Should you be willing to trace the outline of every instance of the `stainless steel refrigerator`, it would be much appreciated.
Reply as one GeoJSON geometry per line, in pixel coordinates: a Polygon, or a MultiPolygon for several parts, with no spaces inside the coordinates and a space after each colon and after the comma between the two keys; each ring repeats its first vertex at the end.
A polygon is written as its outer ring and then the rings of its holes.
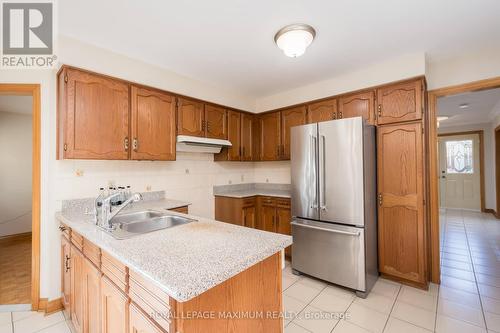
{"type": "Polygon", "coordinates": [[[361,117],[356,117],[298,126],[291,129],[291,137],[292,233],[293,237],[292,254],[292,268],[295,273],[303,273],[355,290],[360,297],[366,297],[378,277],[377,254],[376,167],[375,128],[363,121],[361,117]]]}

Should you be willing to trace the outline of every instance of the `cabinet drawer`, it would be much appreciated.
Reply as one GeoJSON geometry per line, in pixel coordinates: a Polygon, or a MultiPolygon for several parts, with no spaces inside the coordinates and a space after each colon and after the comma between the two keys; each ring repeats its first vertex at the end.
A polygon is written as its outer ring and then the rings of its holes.
{"type": "Polygon", "coordinates": [[[264,196],[262,196],[260,200],[261,200],[261,204],[264,206],[275,206],[276,204],[276,199],[272,197],[264,196]]]}
{"type": "Polygon", "coordinates": [[[167,331],[169,331],[171,321],[170,318],[170,298],[168,294],[151,281],[147,279],[137,272],[130,271],[130,277],[129,281],[130,285],[129,292],[129,296],[133,302],[137,304],[150,318],[154,318],[157,324],[167,331]]]}
{"type": "Polygon", "coordinates": [[[83,237],[79,234],[73,231],[71,233],[71,243],[79,250],[83,252],[83,237]]]}
{"type": "Polygon", "coordinates": [[[290,208],[291,204],[290,203],[290,199],[286,198],[277,198],[276,200],[276,204],[278,207],[285,208],[290,208]]]}
{"type": "Polygon", "coordinates": [[[101,249],[86,239],[84,237],[83,242],[83,252],[86,257],[97,267],[100,269],[101,265],[101,249]]]}
{"type": "Polygon", "coordinates": [[[243,198],[242,201],[242,206],[243,208],[247,208],[250,207],[255,206],[255,197],[250,197],[248,198],[243,198]]]}
{"type": "Polygon", "coordinates": [[[101,255],[102,263],[101,270],[105,275],[123,291],[126,292],[128,284],[128,268],[122,263],[104,251],[102,251],[102,257],[101,255]]]}

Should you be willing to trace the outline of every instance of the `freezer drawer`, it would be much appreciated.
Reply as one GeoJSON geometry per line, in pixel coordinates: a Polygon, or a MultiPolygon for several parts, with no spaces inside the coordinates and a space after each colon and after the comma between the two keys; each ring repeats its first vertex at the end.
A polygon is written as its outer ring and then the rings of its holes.
{"type": "Polygon", "coordinates": [[[363,228],[353,227],[307,220],[297,219],[292,220],[292,233],[294,242],[292,248],[292,268],[298,271],[327,281],[363,292],[367,291],[366,290],[365,251],[364,246],[365,236],[363,228]]]}

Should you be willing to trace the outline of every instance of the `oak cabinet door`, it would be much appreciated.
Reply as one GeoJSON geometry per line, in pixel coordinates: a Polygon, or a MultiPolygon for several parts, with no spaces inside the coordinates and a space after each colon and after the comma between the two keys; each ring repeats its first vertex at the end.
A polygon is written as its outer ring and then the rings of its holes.
{"type": "Polygon", "coordinates": [[[84,333],[84,311],[85,307],[84,292],[84,277],[85,271],[84,262],[84,258],[80,251],[73,245],[71,247],[71,261],[70,265],[71,279],[71,295],[70,299],[71,305],[70,307],[71,311],[71,320],[76,332],[79,333],[84,333]]]}
{"type": "Polygon", "coordinates": [[[423,192],[423,156],[422,123],[414,123],[380,126],[378,128],[378,143],[377,150],[378,170],[379,206],[378,213],[379,251],[379,270],[383,273],[420,284],[424,284],[426,280],[425,267],[425,242],[423,192]]]}
{"type": "Polygon", "coordinates": [[[281,111],[281,131],[282,139],[281,137],[280,159],[286,160],[290,159],[290,131],[291,127],[306,124],[306,106],[300,106],[281,111]]]}
{"type": "Polygon", "coordinates": [[[99,333],[101,330],[101,309],[100,305],[101,299],[100,288],[101,272],[88,260],[83,258],[84,262],[84,308],[85,306],[84,315],[84,333],[99,333]]]}
{"type": "Polygon", "coordinates": [[[271,232],[276,232],[276,200],[271,197],[261,197],[260,200],[260,229],[271,232]]]}
{"type": "Polygon", "coordinates": [[[360,116],[370,124],[375,125],[375,113],[374,109],[375,103],[375,95],[373,91],[369,91],[352,95],[344,96],[339,98],[339,105],[338,118],[340,119],[345,118],[358,117],[360,116]]]}
{"type": "Polygon", "coordinates": [[[280,155],[281,134],[280,117],[280,111],[263,114],[259,116],[260,122],[260,160],[265,161],[271,161],[278,160],[280,155]]]}
{"type": "Polygon", "coordinates": [[[260,161],[261,159],[261,126],[260,119],[259,115],[252,115],[252,161],[260,161]]]}
{"type": "Polygon", "coordinates": [[[147,316],[143,314],[141,310],[136,307],[133,303],[130,303],[129,310],[129,333],[163,333],[163,331],[158,328],[147,316]]]}
{"type": "Polygon", "coordinates": [[[185,135],[203,137],[205,136],[204,115],[204,104],[196,101],[183,98],[178,98],[177,113],[177,131],[179,135],[185,135]]]}
{"type": "Polygon", "coordinates": [[[337,118],[337,99],[331,99],[323,101],[314,103],[308,105],[307,118],[307,123],[314,123],[326,121],[333,120],[337,118]]]}
{"type": "Polygon", "coordinates": [[[227,139],[227,130],[226,113],[226,109],[219,107],[206,104],[205,107],[205,120],[206,138],[227,139]]]}
{"type": "Polygon", "coordinates": [[[61,279],[62,277],[61,285],[62,303],[66,317],[69,318],[71,313],[70,298],[71,300],[71,273],[70,269],[71,259],[71,246],[69,241],[66,237],[62,236],[61,239],[61,279]]]}
{"type": "MultiPolygon", "coordinates": [[[[282,234],[287,235],[291,235],[291,212],[290,208],[287,208],[277,207],[276,212],[276,217],[277,223],[276,228],[276,232],[282,234]]],[[[291,246],[285,248],[285,255],[289,257],[291,256],[291,246]]]]}
{"type": "Polygon", "coordinates": [[[241,161],[251,161],[253,157],[253,116],[245,113],[241,113],[241,161]]]}
{"type": "Polygon", "coordinates": [[[87,72],[71,69],[66,69],[65,90],[64,88],[66,98],[59,111],[65,113],[63,117],[65,122],[59,125],[64,127],[64,158],[73,159],[111,159],[115,160],[128,159],[129,152],[127,144],[129,129],[129,85],[123,82],[87,72]]]}
{"type": "Polygon", "coordinates": [[[377,90],[377,102],[378,124],[387,124],[421,119],[423,112],[423,84],[422,80],[416,80],[416,81],[401,83],[381,88],[377,90]]]}
{"type": "Polygon", "coordinates": [[[128,320],[128,313],[127,309],[128,301],[127,297],[106,277],[102,277],[101,282],[101,304],[102,332],[103,333],[127,332],[128,320]]]}
{"type": "Polygon", "coordinates": [[[238,161],[242,158],[240,156],[241,148],[241,123],[240,112],[229,110],[227,114],[228,132],[228,140],[232,143],[232,147],[227,148],[228,160],[233,161],[238,161]]]}
{"type": "Polygon", "coordinates": [[[131,86],[131,129],[132,143],[131,159],[138,160],[175,160],[176,154],[176,126],[175,97],[171,95],[153,90],[131,86]]]}
{"type": "Polygon", "coordinates": [[[251,228],[255,228],[256,226],[255,220],[256,216],[256,210],[254,206],[253,207],[249,207],[243,208],[243,225],[246,227],[251,228]]]}

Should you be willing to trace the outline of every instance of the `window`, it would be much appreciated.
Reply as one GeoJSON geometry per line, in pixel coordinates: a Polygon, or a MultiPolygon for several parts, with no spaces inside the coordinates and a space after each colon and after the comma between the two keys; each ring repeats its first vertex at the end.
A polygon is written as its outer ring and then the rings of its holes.
{"type": "Polygon", "coordinates": [[[459,141],[447,141],[446,144],[447,169],[447,173],[456,174],[473,174],[473,140],[461,140],[459,141]]]}

